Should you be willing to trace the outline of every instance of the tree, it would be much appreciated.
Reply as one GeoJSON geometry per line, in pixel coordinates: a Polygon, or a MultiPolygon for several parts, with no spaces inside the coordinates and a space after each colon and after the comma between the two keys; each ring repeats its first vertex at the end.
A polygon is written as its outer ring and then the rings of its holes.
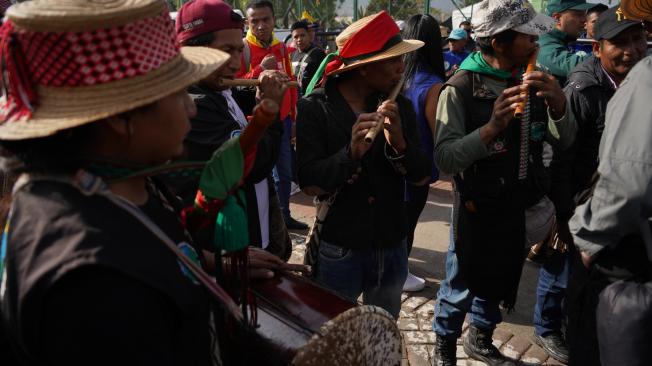
{"type": "MultiPolygon", "coordinates": [[[[335,22],[334,18],[336,17],[338,8],[345,0],[270,0],[274,6],[277,26],[286,28],[294,22],[301,19],[301,13],[299,9],[307,10],[311,14],[320,21],[325,28],[335,22]]],[[[246,6],[250,0],[226,0],[235,9],[239,9],[244,12],[246,6]]]]}
{"type": "Polygon", "coordinates": [[[391,16],[395,19],[408,20],[412,15],[423,13],[423,2],[416,0],[371,0],[368,5],[364,13],[365,16],[377,13],[383,10],[389,11],[391,16]]]}

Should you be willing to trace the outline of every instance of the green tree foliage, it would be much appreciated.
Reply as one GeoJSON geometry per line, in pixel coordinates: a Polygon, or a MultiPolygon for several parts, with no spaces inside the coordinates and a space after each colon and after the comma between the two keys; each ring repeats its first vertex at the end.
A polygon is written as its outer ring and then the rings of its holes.
{"type": "Polygon", "coordinates": [[[390,12],[391,16],[395,19],[407,20],[412,16],[416,14],[423,13],[423,2],[418,0],[371,0],[361,17],[379,12],[382,10],[386,10],[390,12]]]}
{"type": "MultiPolygon", "coordinates": [[[[301,10],[306,10],[314,17],[318,19],[322,25],[327,28],[335,22],[334,18],[337,16],[337,10],[345,0],[270,0],[274,4],[277,27],[287,27],[301,18],[301,10]]],[[[234,9],[241,9],[244,13],[246,6],[250,0],[227,0],[228,3],[232,5],[234,9]]]]}

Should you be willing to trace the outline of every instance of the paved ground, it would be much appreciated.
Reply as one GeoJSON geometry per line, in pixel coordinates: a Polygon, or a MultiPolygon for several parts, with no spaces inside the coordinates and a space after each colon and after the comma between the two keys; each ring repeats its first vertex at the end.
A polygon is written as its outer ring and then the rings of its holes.
{"type": "MultiPolygon", "coordinates": [[[[431,186],[428,200],[417,227],[414,244],[409,261],[411,272],[427,279],[427,285],[423,291],[416,293],[404,293],[399,325],[404,339],[403,366],[416,366],[429,365],[435,337],[431,329],[434,301],[439,285],[445,274],[444,260],[448,244],[450,218],[452,198],[450,182],[440,181],[431,186]]],[[[531,324],[538,268],[534,263],[526,263],[523,273],[516,310],[509,314],[503,314],[504,320],[499,326],[494,335],[494,343],[506,355],[520,361],[521,365],[560,365],[536,345],[531,344],[530,337],[533,331],[531,324]]],[[[311,223],[314,216],[314,208],[311,199],[301,193],[292,197],[292,216],[307,223],[311,223]]],[[[291,261],[302,262],[306,232],[295,232],[291,234],[295,246],[291,261]]],[[[484,363],[468,359],[458,340],[458,365],[483,365],[484,363]]]]}

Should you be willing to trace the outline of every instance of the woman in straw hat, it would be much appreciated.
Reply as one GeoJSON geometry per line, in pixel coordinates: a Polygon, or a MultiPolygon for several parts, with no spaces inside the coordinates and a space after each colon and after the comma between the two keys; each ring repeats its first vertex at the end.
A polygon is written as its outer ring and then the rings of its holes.
{"type": "MultiPolygon", "coordinates": [[[[232,300],[200,268],[205,262],[178,218],[174,197],[143,172],[179,155],[195,107],[184,88],[212,73],[229,58],[225,52],[201,47],[180,48],[176,45],[174,28],[164,2],[156,0],[53,1],[39,0],[18,4],[7,10],[7,20],[0,30],[0,51],[5,99],[1,103],[0,144],[6,169],[19,175],[11,197],[5,197],[5,203],[11,202],[0,251],[0,296],[4,326],[17,354],[29,364],[103,364],[213,365],[219,357],[209,321],[213,295],[219,305],[236,316],[240,315],[232,300]]],[[[234,187],[250,168],[257,135],[245,132],[240,138],[216,153],[201,174],[214,186],[234,187]]],[[[264,109],[274,115],[279,106],[270,100],[264,109]]]]}
{"type": "Polygon", "coordinates": [[[321,237],[316,274],[321,283],[355,300],[362,293],[366,303],[381,306],[397,318],[400,308],[400,294],[407,275],[406,237],[407,233],[405,194],[407,184],[425,184],[430,177],[430,167],[420,146],[414,112],[409,101],[401,96],[394,101],[385,100],[392,91],[400,89],[405,68],[402,56],[421,47],[423,42],[416,40],[403,40],[396,24],[385,11],[356,21],[337,37],[338,53],[327,57],[313,79],[304,99],[298,103],[297,137],[298,174],[300,183],[305,192],[319,195],[322,200],[334,196],[334,201],[320,231],[321,237]],[[365,135],[381,123],[384,128],[372,142],[365,142],[365,135]],[[320,80],[325,69],[325,87],[312,91],[312,86],[320,80]]]}

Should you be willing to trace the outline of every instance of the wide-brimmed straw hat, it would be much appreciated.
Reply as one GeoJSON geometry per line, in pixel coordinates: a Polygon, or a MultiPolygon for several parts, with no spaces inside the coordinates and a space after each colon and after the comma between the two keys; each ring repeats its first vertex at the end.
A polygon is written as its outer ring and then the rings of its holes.
{"type": "Polygon", "coordinates": [[[336,43],[339,51],[338,60],[340,61],[338,67],[326,71],[327,75],[334,75],[371,63],[397,57],[416,50],[424,45],[423,41],[402,39],[399,27],[386,11],[382,12],[360,19],[349,26],[336,37],[336,43]]]}
{"type": "Polygon", "coordinates": [[[49,136],[57,132],[124,112],[149,104],[185,88],[189,85],[208,76],[227,60],[229,55],[220,51],[203,47],[180,48],[177,44],[175,31],[165,2],[158,0],[35,0],[14,5],[8,9],[6,21],[0,29],[0,58],[4,74],[5,96],[0,103],[0,139],[17,140],[49,136]]]}
{"type": "Polygon", "coordinates": [[[621,0],[620,8],[625,16],[631,19],[638,20],[642,20],[652,22],[652,0],[621,0]]]}

